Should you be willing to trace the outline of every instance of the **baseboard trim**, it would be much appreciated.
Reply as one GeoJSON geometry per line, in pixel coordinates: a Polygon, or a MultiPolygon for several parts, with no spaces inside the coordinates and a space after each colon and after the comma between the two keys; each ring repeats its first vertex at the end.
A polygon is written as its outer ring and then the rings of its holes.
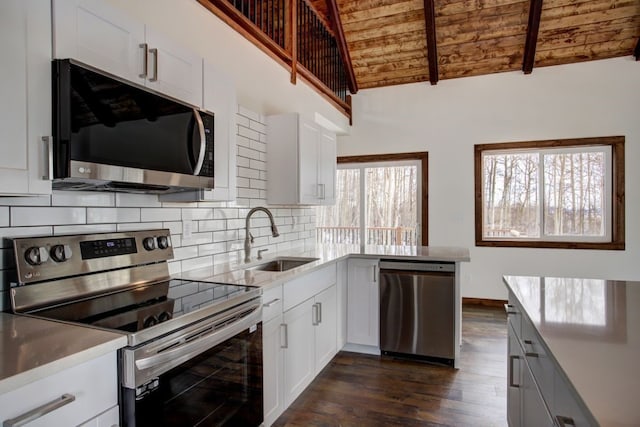
{"type": "Polygon", "coordinates": [[[502,308],[507,302],[507,300],[484,299],[480,298],[472,298],[462,297],[462,305],[478,305],[488,307],[498,307],[502,308]]]}

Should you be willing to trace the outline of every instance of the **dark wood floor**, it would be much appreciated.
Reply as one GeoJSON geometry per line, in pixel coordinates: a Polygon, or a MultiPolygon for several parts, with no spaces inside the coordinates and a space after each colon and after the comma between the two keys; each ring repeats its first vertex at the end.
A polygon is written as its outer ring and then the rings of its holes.
{"type": "Polygon", "coordinates": [[[503,309],[464,305],[463,310],[461,360],[459,369],[408,361],[399,361],[391,358],[340,352],[306,390],[273,425],[278,426],[506,426],[506,347],[507,337],[506,316],[503,309]]]}

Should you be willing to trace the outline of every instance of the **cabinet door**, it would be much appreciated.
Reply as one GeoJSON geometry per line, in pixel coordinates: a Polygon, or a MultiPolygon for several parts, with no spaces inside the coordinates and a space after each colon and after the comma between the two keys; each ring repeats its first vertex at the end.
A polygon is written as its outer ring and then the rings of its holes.
{"type": "Polygon", "coordinates": [[[558,426],[567,425],[582,427],[585,426],[598,426],[597,422],[592,417],[589,412],[580,401],[580,400],[575,394],[572,387],[568,384],[560,372],[555,371],[554,380],[554,389],[553,416],[558,426]]]}
{"type": "Polygon", "coordinates": [[[337,331],[337,287],[334,285],[315,296],[314,305],[315,306],[313,323],[315,324],[315,369],[316,375],[320,372],[335,355],[337,351],[336,339],[337,331]]]}
{"type": "Polygon", "coordinates": [[[51,14],[50,3],[45,0],[3,0],[0,4],[0,53],[2,57],[2,78],[0,82],[0,123],[2,131],[0,135],[0,194],[11,195],[51,194],[51,181],[42,178],[48,172],[47,155],[42,137],[51,136],[51,14]]]}
{"type": "Polygon", "coordinates": [[[117,405],[108,410],[86,422],[79,427],[110,427],[119,426],[119,406],[117,405]]]}
{"type": "Polygon", "coordinates": [[[507,389],[507,413],[508,425],[512,427],[520,426],[521,421],[521,381],[522,373],[523,355],[519,345],[517,337],[510,325],[508,325],[508,332],[507,389]]]}
{"type": "Polygon", "coordinates": [[[145,49],[143,44],[145,41],[144,24],[136,20],[101,0],[53,0],[54,26],[54,57],[61,59],[72,58],[130,81],[140,84],[144,84],[145,49]]]}
{"type": "Polygon", "coordinates": [[[236,199],[236,158],[237,154],[236,133],[236,123],[237,101],[235,84],[232,78],[219,70],[209,62],[204,61],[203,74],[204,72],[203,91],[204,95],[203,102],[204,109],[214,113],[214,161],[215,187],[211,192],[211,200],[222,201],[231,201],[236,199]]]}
{"type": "Polygon", "coordinates": [[[360,259],[349,259],[348,265],[347,320],[347,343],[358,344],[379,347],[379,305],[378,260],[360,259]]]}
{"type": "Polygon", "coordinates": [[[319,143],[321,135],[319,126],[309,120],[300,117],[299,130],[298,150],[299,156],[299,166],[298,170],[299,178],[299,195],[300,203],[305,204],[319,204],[321,191],[319,184],[319,143]]]}
{"type": "Polygon", "coordinates": [[[278,316],[265,323],[263,327],[263,389],[264,411],[264,425],[268,426],[272,424],[284,410],[284,387],[283,389],[284,375],[283,371],[284,365],[284,351],[282,347],[282,336],[281,331],[283,327],[283,317],[281,313],[278,316]]]}
{"type": "Polygon", "coordinates": [[[335,195],[336,167],[336,156],[337,146],[335,134],[322,130],[319,142],[319,169],[320,203],[323,205],[334,205],[336,200],[335,195]]]}
{"type": "Polygon", "coordinates": [[[313,380],[315,372],[314,365],[315,360],[314,353],[314,334],[312,322],[312,307],[314,303],[313,299],[310,299],[284,313],[285,334],[284,341],[285,346],[284,355],[284,396],[285,406],[288,407],[307,386],[313,380]]]}
{"type": "Polygon", "coordinates": [[[198,107],[202,107],[202,58],[161,33],[146,25],[146,41],[150,50],[147,56],[148,70],[147,87],[198,107]]]}

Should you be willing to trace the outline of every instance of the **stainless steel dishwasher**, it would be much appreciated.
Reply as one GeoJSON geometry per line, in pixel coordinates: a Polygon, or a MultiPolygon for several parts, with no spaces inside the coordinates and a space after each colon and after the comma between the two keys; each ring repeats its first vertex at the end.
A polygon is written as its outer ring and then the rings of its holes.
{"type": "Polygon", "coordinates": [[[455,263],[437,262],[414,262],[390,260],[381,260],[379,265],[380,271],[380,346],[382,354],[421,359],[453,366],[455,353],[455,263]]]}

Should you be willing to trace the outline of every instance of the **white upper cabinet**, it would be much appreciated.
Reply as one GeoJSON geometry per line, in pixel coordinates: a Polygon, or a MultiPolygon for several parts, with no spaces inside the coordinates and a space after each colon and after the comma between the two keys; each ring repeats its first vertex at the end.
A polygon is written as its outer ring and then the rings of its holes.
{"type": "Polygon", "coordinates": [[[0,75],[0,141],[0,195],[31,195],[51,193],[51,181],[47,179],[49,163],[48,145],[52,131],[51,126],[51,13],[49,0],[2,0],[0,4],[0,55],[2,59],[0,75]]]}
{"type": "Polygon", "coordinates": [[[202,107],[202,58],[159,32],[121,11],[99,0],[53,0],[53,9],[54,57],[60,59],[71,58],[132,82],[144,85],[156,91],[198,107],[202,107]]]}
{"type": "Polygon", "coordinates": [[[302,117],[296,113],[267,116],[267,173],[268,177],[267,186],[267,203],[274,204],[330,205],[335,203],[336,145],[336,139],[335,135],[312,121],[302,117]]]}

